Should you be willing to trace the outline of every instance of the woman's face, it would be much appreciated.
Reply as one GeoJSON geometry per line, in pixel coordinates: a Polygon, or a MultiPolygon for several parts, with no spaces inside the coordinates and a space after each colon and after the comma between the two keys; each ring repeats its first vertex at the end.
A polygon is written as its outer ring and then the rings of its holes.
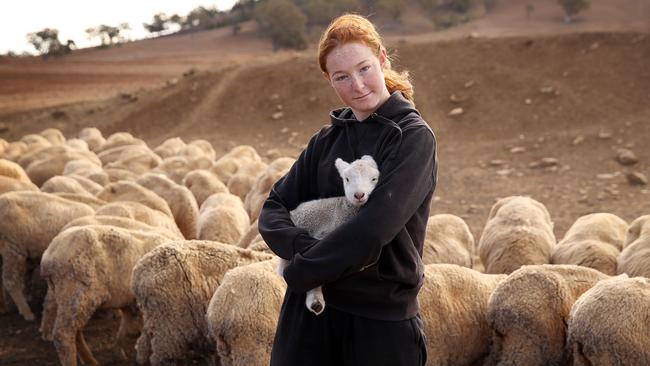
{"type": "Polygon", "coordinates": [[[360,121],[366,118],[388,99],[390,95],[386,87],[382,67],[386,60],[386,51],[382,48],[378,58],[372,50],[363,44],[359,43],[346,43],[335,48],[327,55],[326,60],[327,77],[342,102],[351,108],[356,118],[360,121]]]}

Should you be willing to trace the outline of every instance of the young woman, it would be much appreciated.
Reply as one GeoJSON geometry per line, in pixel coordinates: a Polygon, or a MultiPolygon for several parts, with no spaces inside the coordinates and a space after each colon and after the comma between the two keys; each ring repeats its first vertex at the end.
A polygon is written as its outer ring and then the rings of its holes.
{"type": "Polygon", "coordinates": [[[422,249],[431,200],[436,183],[437,162],[435,136],[413,105],[413,89],[406,74],[399,74],[393,70],[379,34],[365,17],[347,14],[334,20],[320,39],[318,59],[323,74],[346,107],[330,112],[331,124],[315,134],[288,174],[276,183],[263,207],[259,220],[260,233],[273,251],[279,256],[290,261],[283,274],[288,286],[283,303],[271,356],[271,366],[383,366],[417,366],[426,364],[426,353],[422,322],[418,314],[417,295],[423,281],[422,249]],[[310,237],[305,230],[295,227],[288,213],[304,201],[344,195],[343,185],[334,164],[337,157],[350,162],[370,154],[377,162],[380,172],[379,183],[357,215],[321,240],[310,237]],[[305,292],[322,284],[327,308],[317,317],[305,308],[305,292]]]}

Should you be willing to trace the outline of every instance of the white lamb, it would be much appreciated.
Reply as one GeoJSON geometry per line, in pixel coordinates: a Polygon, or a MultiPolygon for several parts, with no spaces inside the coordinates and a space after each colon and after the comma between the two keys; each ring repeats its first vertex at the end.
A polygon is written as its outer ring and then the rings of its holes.
{"type": "MultiPolygon", "coordinates": [[[[375,161],[370,155],[365,155],[360,159],[348,163],[339,158],[335,160],[335,165],[343,181],[345,196],[320,199],[303,202],[290,212],[291,219],[296,226],[307,230],[310,235],[317,239],[322,239],[327,235],[356,214],[361,206],[367,202],[369,196],[376,186],[380,172],[375,161]]],[[[325,303],[322,291],[322,285],[307,292],[306,301],[307,309],[320,316],[325,307],[325,303]]],[[[286,260],[281,260],[277,271],[281,276],[288,263],[286,260]]]]}

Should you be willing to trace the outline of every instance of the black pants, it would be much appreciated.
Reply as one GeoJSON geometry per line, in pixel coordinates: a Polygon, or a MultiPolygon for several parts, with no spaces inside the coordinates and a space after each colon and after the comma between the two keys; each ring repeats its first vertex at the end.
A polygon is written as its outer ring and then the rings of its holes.
{"type": "Polygon", "coordinates": [[[422,322],[419,316],[404,321],[387,321],[370,319],[343,312],[327,306],[322,314],[317,316],[307,310],[305,306],[305,296],[287,290],[282,307],[274,341],[271,358],[271,366],[423,366],[426,362],[426,348],[422,322]]]}

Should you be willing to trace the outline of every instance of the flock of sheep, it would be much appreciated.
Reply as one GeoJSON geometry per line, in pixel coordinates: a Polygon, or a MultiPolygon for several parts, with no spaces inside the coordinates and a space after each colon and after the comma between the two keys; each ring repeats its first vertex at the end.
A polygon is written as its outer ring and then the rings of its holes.
{"type": "MultiPolygon", "coordinates": [[[[53,341],[62,365],[97,364],[84,338],[83,329],[94,313],[102,308],[120,314],[121,324],[116,336],[115,352],[124,353],[126,335],[140,335],[135,346],[138,364],[173,364],[190,357],[204,356],[219,365],[267,365],[286,284],[276,271],[279,263],[257,232],[257,217],[272,184],[288,170],[295,159],[283,157],[266,163],[251,146],[238,146],[218,159],[212,145],[203,139],[186,143],[175,137],[154,148],[127,133],[116,133],[106,138],[95,128],[84,128],[76,138],[66,139],[60,131],[51,128],[10,143],[0,139],[0,245],[2,272],[0,314],[12,310],[10,300],[24,318],[33,322],[36,318],[27,301],[26,281],[34,264],[47,284],[40,329],[43,339],[53,341]]],[[[424,250],[425,280],[419,298],[425,328],[429,365],[650,365],[650,221],[650,214],[634,220],[630,225],[613,214],[597,213],[578,218],[560,242],[556,241],[550,214],[542,203],[527,197],[514,196],[500,199],[492,208],[478,245],[463,219],[447,214],[430,216],[424,250]]]]}

